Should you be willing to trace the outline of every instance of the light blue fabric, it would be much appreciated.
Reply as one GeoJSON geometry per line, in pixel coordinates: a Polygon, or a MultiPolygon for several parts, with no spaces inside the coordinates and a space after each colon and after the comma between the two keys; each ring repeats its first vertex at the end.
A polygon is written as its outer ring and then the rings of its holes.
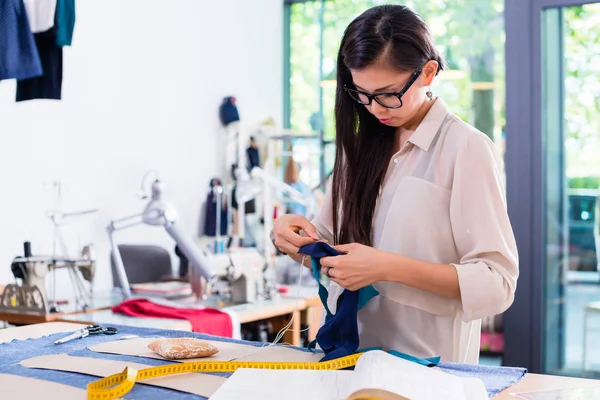
{"type": "MultiPolygon", "coordinates": [[[[97,344],[118,340],[122,335],[137,335],[141,337],[189,337],[247,344],[264,347],[264,343],[242,341],[189,332],[119,326],[115,326],[120,330],[116,336],[103,335],[93,336],[59,345],[52,344],[56,339],[64,337],[65,333],[52,335],[41,338],[0,344],[0,373],[5,373],[29,377],[62,383],[85,389],[88,384],[100,378],[75,373],[45,370],[31,369],[20,366],[19,362],[31,357],[63,353],[76,356],[126,361],[155,366],[172,364],[165,361],[147,358],[96,353],[86,349],[97,344]]],[[[522,368],[490,367],[448,363],[441,362],[438,366],[443,371],[459,376],[480,378],[484,383],[490,397],[521,379],[527,371],[522,368]]],[[[141,385],[136,385],[126,398],[152,400],[201,400],[205,397],[178,392],[163,388],[141,385]]],[[[229,373],[220,373],[216,375],[228,377],[229,373]]],[[[308,351],[299,348],[298,351],[308,351]]]]}

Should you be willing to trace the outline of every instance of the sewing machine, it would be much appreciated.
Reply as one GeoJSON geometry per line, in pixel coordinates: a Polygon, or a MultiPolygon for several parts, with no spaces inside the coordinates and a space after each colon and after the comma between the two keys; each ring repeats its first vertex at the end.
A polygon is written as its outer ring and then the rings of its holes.
{"type": "Polygon", "coordinates": [[[208,289],[209,295],[233,304],[252,303],[258,300],[272,298],[275,289],[270,286],[265,278],[263,270],[266,264],[264,258],[256,248],[240,248],[238,249],[232,249],[224,253],[208,255],[209,259],[215,270],[217,277],[208,289]]]}
{"type": "Polygon", "coordinates": [[[95,272],[95,263],[92,246],[83,247],[81,258],[66,258],[47,256],[30,256],[16,257],[11,264],[11,270],[14,276],[20,283],[7,285],[0,296],[0,312],[39,315],[43,316],[58,311],[56,295],[54,287],[56,281],[55,276],[57,270],[64,269],[68,270],[75,294],[75,309],[85,310],[88,306],[90,298],[91,286],[95,272]],[[87,289],[86,280],[89,284],[87,289]]]}

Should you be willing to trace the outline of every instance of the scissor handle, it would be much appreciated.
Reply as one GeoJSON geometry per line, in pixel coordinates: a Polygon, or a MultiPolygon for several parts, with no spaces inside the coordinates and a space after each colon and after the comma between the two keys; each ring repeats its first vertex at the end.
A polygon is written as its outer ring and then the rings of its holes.
{"type": "Polygon", "coordinates": [[[113,327],[103,327],[99,325],[92,325],[88,327],[87,328],[88,333],[94,335],[102,334],[113,335],[119,332],[118,331],[117,329],[113,327]]]}

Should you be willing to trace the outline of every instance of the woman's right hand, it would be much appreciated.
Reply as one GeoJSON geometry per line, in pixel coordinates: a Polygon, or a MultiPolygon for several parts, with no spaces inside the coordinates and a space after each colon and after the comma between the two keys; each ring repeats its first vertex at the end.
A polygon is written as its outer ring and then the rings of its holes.
{"type": "Polygon", "coordinates": [[[305,245],[319,241],[316,229],[304,216],[292,214],[286,214],[276,219],[273,228],[274,245],[281,251],[289,255],[297,255],[299,248],[305,245]]]}

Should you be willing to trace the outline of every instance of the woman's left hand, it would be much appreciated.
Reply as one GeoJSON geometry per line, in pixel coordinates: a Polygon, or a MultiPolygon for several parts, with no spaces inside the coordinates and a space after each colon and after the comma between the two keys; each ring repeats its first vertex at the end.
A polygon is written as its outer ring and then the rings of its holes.
{"type": "Polygon", "coordinates": [[[381,280],[381,272],[384,261],[385,252],[375,248],[353,242],[352,244],[333,246],[338,251],[344,255],[324,257],[320,259],[321,267],[321,271],[338,284],[348,290],[355,291],[381,280]]]}

